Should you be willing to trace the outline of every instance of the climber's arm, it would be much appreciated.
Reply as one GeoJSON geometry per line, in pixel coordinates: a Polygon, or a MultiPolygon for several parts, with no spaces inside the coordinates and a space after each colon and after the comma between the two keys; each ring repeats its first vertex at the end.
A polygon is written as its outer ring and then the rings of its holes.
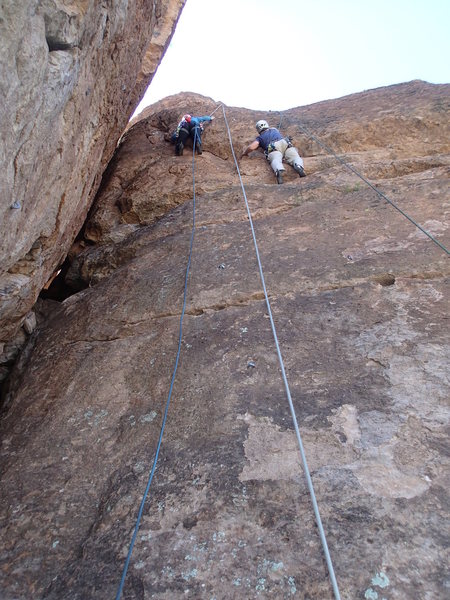
{"type": "Polygon", "coordinates": [[[258,140],[255,140],[244,150],[241,156],[241,157],[246,156],[251,152],[258,149],[259,145],[260,145],[258,140]]]}

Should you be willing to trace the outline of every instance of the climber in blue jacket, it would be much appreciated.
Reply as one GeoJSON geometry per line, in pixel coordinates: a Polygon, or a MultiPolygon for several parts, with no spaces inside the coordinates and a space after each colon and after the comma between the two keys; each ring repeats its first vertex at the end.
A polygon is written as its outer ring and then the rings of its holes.
{"type": "Polygon", "coordinates": [[[202,145],[201,136],[203,132],[203,123],[212,121],[215,118],[211,116],[192,116],[189,114],[184,114],[181,120],[172,136],[172,140],[175,144],[175,154],[181,156],[183,152],[184,147],[188,138],[192,138],[192,144],[195,140],[195,148],[198,154],[202,154],[202,145]]]}

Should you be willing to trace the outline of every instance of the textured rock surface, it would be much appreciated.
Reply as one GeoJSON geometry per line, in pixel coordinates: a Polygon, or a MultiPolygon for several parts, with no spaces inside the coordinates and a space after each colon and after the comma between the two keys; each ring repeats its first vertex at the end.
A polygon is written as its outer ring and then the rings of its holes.
{"type": "MultiPolygon", "coordinates": [[[[448,422],[448,334],[449,264],[447,255],[356,178],[297,131],[299,122],[312,129],[448,247],[448,139],[441,110],[450,88],[413,82],[283,113],[284,132],[293,134],[305,158],[306,180],[288,171],[284,186],[275,185],[267,163],[256,153],[241,163],[280,343],[342,599],[447,598],[447,548],[448,466],[445,428],[448,422]]],[[[2,424],[0,583],[4,599],[112,598],[115,594],[158,436],[174,362],[192,216],[191,156],[176,157],[164,137],[184,109],[212,112],[214,104],[206,99],[175,97],[153,107],[154,113],[127,133],[96,201],[83,243],[98,243],[79,252],[72,265],[71,278],[91,285],[62,302],[45,326],[38,326],[16,370],[2,424]],[[132,208],[116,211],[117,203],[132,208]]],[[[323,600],[332,596],[282,384],[237,175],[233,171],[224,123],[219,113],[204,137],[204,154],[196,160],[197,218],[180,364],[158,468],[145,509],[125,589],[124,598],[295,598],[323,600]]],[[[237,150],[252,139],[256,112],[226,109],[237,150]]],[[[280,114],[260,115],[278,123],[280,114]]]]}
{"type": "Polygon", "coordinates": [[[185,0],[139,0],[135,2],[116,0],[107,3],[91,1],[29,0],[18,2],[8,0],[0,5],[0,95],[0,344],[10,342],[35,302],[38,294],[66,254],[84,221],[105,167],[128,120],[154,73],[169,41],[185,0]],[[10,208],[14,203],[21,208],[10,208]]]}

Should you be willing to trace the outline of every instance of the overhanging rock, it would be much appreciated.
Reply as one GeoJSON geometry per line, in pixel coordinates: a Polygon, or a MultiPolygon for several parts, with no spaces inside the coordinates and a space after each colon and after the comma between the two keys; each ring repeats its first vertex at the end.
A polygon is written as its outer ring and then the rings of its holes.
{"type": "Polygon", "coordinates": [[[2,2],[0,23],[1,103],[0,113],[1,155],[0,184],[0,357],[5,343],[11,340],[33,306],[41,289],[64,258],[83,223],[102,176],[118,140],[147,85],[152,78],[169,42],[185,0],[138,0],[134,2],[120,1],[108,4],[86,0],[71,2],[25,0],[20,2],[2,2]]]}

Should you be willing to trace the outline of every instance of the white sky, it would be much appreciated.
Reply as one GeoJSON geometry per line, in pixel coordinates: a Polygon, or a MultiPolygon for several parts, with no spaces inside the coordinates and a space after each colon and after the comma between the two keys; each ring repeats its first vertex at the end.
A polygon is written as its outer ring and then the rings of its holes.
{"type": "Polygon", "coordinates": [[[181,92],[195,92],[223,102],[227,105],[266,110],[283,110],[382,86],[418,79],[434,83],[450,83],[450,0],[187,0],[171,43],[155,76],[136,112],[164,97],[181,92]]]}

